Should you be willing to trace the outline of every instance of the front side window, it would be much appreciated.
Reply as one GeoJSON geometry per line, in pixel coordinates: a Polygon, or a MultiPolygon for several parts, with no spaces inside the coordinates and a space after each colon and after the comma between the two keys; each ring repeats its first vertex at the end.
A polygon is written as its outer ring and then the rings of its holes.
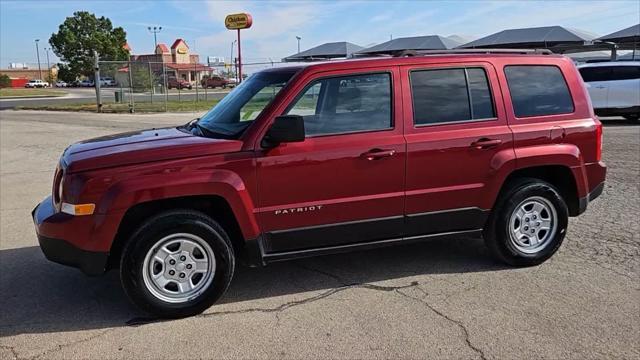
{"type": "Polygon", "coordinates": [[[312,136],[381,130],[392,128],[391,103],[391,75],[387,73],[379,74],[366,74],[327,78],[314,81],[309,85],[290,107],[286,114],[304,116],[306,136],[312,136]]]}
{"type": "Polygon", "coordinates": [[[513,106],[515,115],[521,117],[539,116],[572,113],[574,110],[573,102],[565,80],[559,68],[555,66],[546,66],[516,65],[514,66],[506,66],[504,71],[506,76],[513,106]]]}
{"type": "Polygon", "coordinates": [[[288,71],[261,72],[254,74],[244,81],[220,101],[195,124],[195,131],[205,136],[218,136],[236,138],[244,131],[273,100],[280,91],[293,76],[296,71],[288,71]]]}
{"type": "Polygon", "coordinates": [[[411,71],[410,76],[414,114],[414,125],[424,125],[496,118],[487,77],[484,68],[455,68],[453,69],[436,69],[411,71]]]}

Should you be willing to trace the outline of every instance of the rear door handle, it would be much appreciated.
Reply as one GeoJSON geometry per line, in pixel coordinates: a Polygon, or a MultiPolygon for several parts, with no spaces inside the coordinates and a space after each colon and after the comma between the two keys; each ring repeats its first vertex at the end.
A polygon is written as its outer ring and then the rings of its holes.
{"type": "Polygon", "coordinates": [[[477,149],[487,149],[495,147],[501,144],[503,140],[497,139],[482,138],[473,142],[470,146],[477,149]]]}
{"type": "Polygon", "coordinates": [[[378,160],[386,157],[390,157],[396,154],[396,150],[395,150],[372,149],[362,154],[361,153],[361,157],[366,159],[370,161],[374,160],[378,160]]]}

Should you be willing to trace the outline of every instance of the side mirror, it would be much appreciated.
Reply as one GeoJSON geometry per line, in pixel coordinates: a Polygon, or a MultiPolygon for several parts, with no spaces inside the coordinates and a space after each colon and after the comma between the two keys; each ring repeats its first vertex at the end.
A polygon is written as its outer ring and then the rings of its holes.
{"type": "Polygon", "coordinates": [[[276,117],[274,122],[266,134],[261,143],[263,148],[273,148],[281,143],[296,142],[301,142],[305,140],[304,117],[297,115],[285,115],[276,117]]]}

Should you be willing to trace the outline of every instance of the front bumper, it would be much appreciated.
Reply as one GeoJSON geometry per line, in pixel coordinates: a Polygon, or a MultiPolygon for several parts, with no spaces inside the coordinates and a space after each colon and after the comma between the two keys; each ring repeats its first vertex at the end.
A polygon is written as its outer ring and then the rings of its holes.
{"type": "Polygon", "coordinates": [[[62,238],[60,234],[76,232],[79,227],[85,226],[86,219],[58,212],[54,209],[52,198],[48,197],[36,206],[32,212],[32,216],[35,226],[40,247],[47,259],[54,262],[78,268],[87,275],[100,275],[104,273],[107,263],[109,252],[103,252],[89,251],[81,248],[62,238]]]}

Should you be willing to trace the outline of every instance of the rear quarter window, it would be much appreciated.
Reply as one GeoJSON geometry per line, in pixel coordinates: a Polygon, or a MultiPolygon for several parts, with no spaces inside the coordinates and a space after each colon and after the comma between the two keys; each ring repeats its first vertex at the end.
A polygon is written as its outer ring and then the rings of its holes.
{"type": "Polygon", "coordinates": [[[640,66],[628,66],[619,66],[613,67],[612,72],[612,80],[633,80],[640,79],[640,66]]]}
{"type": "Polygon", "coordinates": [[[505,73],[514,110],[516,117],[527,117],[573,113],[574,109],[574,105],[565,79],[561,71],[558,67],[550,65],[511,65],[505,67],[505,73]]]}

